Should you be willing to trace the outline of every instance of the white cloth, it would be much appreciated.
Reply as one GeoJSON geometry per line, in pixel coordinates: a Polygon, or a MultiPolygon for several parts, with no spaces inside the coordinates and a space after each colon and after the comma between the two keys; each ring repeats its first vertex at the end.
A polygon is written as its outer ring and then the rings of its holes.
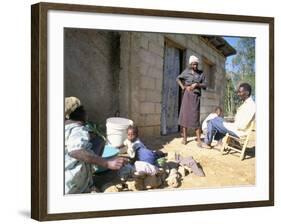
{"type": "Polygon", "coordinates": [[[92,165],[84,162],[79,161],[68,154],[72,151],[82,149],[88,150],[93,153],[91,150],[92,145],[90,142],[90,137],[86,127],[78,123],[72,123],[65,125],[65,194],[72,193],[78,193],[89,192],[90,188],[93,184],[93,180],[92,177],[93,173],[93,169],[92,165]]]}
{"type": "Polygon", "coordinates": [[[189,57],[189,64],[195,63],[193,62],[199,63],[199,60],[196,56],[192,55],[189,57]]]}
{"type": "Polygon", "coordinates": [[[207,132],[207,126],[208,122],[218,116],[216,113],[210,113],[205,119],[202,124],[202,130],[205,135],[207,132]]]}
{"type": "Polygon", "coordinates": [[[253,119],[255,115],[256,110],[256,106],[254,101],[253,101],[252,97],[248,97],[243,103],[237,110],[237,114],[236,112],[234,123],[225,122],[223,123],[224,125],[228,130],[232,131],[239,136],[240,136],[244,135],[250,123],[253,119]]]}
{"type": "Polygon", "coordinates": [[[143,161],[137,161],[134,163],[135,167],[136,173],[141,174],[154,175],[156,175],[159,171],[158,167],[155,166],[147,162],[143,161]]]}
{"type": "Polygon", "coordinates": [[[140,139],[136,139],[136,141],[132,142],[130,140],[126,139],[123,144],[127,147],[127,152],[130,158],[135,158],[135,154],[136,150],[135,149],[139,147],[144,147],[146,148],[142,142],[141,143],[140,139]]]}

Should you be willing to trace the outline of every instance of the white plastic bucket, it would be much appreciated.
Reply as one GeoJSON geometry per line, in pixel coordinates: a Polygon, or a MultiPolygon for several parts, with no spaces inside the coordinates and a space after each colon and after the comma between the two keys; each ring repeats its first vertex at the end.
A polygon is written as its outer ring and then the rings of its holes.
{"type": "Polygon", "coordinates": [[[133,125],[133,121],[125,118],[117,117],[111,117],[106,120],[107,138],[111,146],[118,147],[122,145],[124,141],[127,137],[127,128],[131,125],[133,125]]]}

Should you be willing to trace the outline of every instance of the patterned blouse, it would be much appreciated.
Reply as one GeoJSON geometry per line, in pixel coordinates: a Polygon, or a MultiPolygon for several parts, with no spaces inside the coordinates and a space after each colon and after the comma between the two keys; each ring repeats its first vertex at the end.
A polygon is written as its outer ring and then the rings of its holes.
{"type": "Polygon", "coordinates": [[[93,165],[78,160],[74,158],[69,155],[70,152],[75,150],[84,149],[88,151],[94,153],[91,149],[92,145],[90,142],[90,137],[87,128],[79,123],[71,123],[65,125],[65,194],[80,193],[89,192],[93,184],[93,178],[92,180],[93,172],[93,165]]]}

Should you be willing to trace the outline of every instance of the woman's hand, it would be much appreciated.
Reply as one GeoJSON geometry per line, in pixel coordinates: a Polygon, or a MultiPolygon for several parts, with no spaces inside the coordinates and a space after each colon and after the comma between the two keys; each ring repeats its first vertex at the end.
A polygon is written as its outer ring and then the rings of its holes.
{"type": "Polygon", "coordinates": [[[191,85],[192,89],[192,90],[199,86],[199,84],[198,83],[194,83],[191,85]]]}
{"type": "Polygon", "coordinates": [[[185,85],[184,90],[191,91],[193,90],[192,86],[186,86],[185,85]]]}

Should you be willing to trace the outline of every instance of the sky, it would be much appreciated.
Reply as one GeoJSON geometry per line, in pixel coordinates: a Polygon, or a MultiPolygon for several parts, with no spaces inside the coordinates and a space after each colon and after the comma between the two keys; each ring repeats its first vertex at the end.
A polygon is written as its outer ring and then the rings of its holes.
{"type": "MultiPolygon", "coordinates": [[[[241,37],[222,37],[234,48],[236,48],[237,43],[240,38],[241,37]]],[[[226,69],[229,70],[230,70],[230,66],[229,66],[231,62],[232,58],[236,55],[232,55],[232,56],[227,57],[226,64],[226,69]]]]}

